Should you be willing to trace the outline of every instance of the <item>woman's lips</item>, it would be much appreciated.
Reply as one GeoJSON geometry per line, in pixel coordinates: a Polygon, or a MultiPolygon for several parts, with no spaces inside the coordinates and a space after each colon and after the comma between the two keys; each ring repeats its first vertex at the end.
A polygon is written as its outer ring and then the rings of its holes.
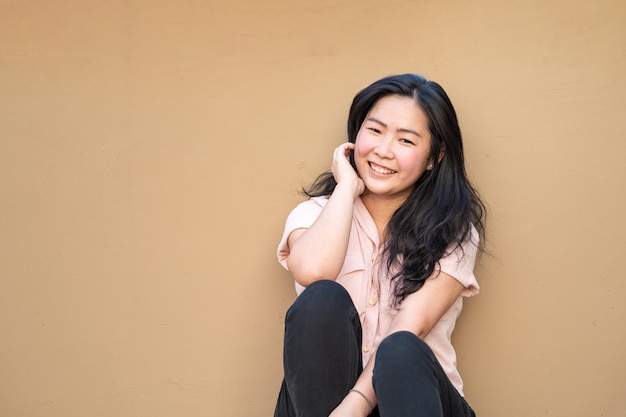
{"type": "Polygon", "coordinates": [[[380,174],[386,174],[384,175],[393,174],[397,172],[397,171],[392,170],[383,166],[376,164],[372,162],[368,162],[369,165],[372,170],[380,174]]]}

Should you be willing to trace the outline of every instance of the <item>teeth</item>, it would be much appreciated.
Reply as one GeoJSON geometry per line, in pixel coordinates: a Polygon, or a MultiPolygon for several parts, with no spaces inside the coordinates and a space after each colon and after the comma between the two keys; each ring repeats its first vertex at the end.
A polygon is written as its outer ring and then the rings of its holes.
{"type": "Polygon", "coordinates": [[[371,164],[370,163],[370,167],[376,172],[383,174],[392,174],[396,172],[392,170],[386,169],[382,167],[371,164]]]}

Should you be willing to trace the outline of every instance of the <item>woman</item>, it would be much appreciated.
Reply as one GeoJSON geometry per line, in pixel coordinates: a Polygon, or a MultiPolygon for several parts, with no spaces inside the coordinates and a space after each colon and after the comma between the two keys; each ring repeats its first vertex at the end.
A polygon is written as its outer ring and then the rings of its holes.
{"type": "Polygon", "coordinates": [[[479,237],[483,235],[484,207],[465,172],[461,134],[453,106],[441,86],[418,75],[406,74],[381,79],[359,92],[352,103],[348,121],[348,141],[335,149],[331,171],[321,175],[305,192],[311,198],[294,209],[289,216],[278,251],[279,260],[294,276],[299,296],[286,314],[284,349],[284,379],[275,412],[276,417],[375,416],[392,417],[415,416],[474,416],[473,412],[463,397],[463,387],[450,338],[462,306],[462,297],[477,294],[479,289],[473,271],[476,255],[482,248],[479,237]]]}

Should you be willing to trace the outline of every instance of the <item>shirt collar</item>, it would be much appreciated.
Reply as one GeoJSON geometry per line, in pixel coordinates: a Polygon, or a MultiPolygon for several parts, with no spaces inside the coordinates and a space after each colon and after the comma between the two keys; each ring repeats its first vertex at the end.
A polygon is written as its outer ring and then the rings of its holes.
{"type": "Polygon", "coordinates": [[[360,226],[365,232],[368,238],[372,240],[372,241],[378,249],[380,244],[378,231],[371,215],[362,201],[361,197],[359,197],[355,200],[354,211],[355,219],[360,226]]]}

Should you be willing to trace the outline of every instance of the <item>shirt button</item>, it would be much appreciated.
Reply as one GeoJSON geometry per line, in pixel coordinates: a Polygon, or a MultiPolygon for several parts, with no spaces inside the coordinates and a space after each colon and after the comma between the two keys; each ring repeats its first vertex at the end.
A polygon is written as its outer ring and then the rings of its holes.
{"type": "Polygon", "coordinates": [[[378,300],[377,299],[376,297],[371,297],[369,300],[368,304],[371,306],[375,306],[376,305],[378,300]]]}
{"type": "Polygon", "coordinates": [[[369,344],[365,344],[363,347],[363,351],[365,352],[369,352],[370,350],[370,346],[369,344]]]}

